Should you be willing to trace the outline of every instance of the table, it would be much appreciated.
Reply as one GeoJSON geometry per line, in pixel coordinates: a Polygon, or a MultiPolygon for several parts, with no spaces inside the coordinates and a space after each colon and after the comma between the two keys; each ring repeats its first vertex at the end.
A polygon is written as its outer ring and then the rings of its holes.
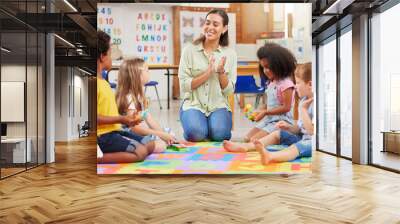
{"type": "Polygon", "coordinates": [[[400,154],[400,131],[384,131],[380,132],[383,134],[383,148],[382,152],[390,152],[398,154],[400,154]]]}
{"type": "Polygon", "coordinates": [[[167,73],[164,74],[167,76],[167,109],[170,109],[170,78],[168,78],[172,75],[178,75],[176,74],[172,74],[171,75],[170,70],[174,69],[178,69],[179,67],[178,65],[162,64],[151,64],[153,65],[149,65],[149,70],[163,70],[165,69],[167,73]]]}
{"type": "Polygon", "coordinates": [[[31,145],[32,143],[30,138],[27,138],[27,142],[26,155],[25,152],[25,138],[4,138],[6,139],[1,139],[2,150],[2,154],[4,152],[10,151],[11,154],[12,152],[12,162],[10,161],[8,162],[13,163],[21,163],[30,162],[31,160],[31,145]],[[11,150],[7,148],[3,148],[9,145],[13,145],[15,146],[11,150]]]}
{"type": "MultiPolygon", "coordinates": [[[[239,64],[237,68],[237,76],[246,76],[259,75],[259,64],[257,63],[248,63],[250,64],[242,65],[239,64]]],[[[233,123],[234,107],[234,94],[231,94],[229,97],[229,102],[232,112],[232,124],[235,124],[233,123]]],[[[243,97],[244,98],[245,97],[241,96],[241,101],[243,97]]]]}
{"type": "Polygon", "coordinates": [[[246,65],[238,65],[237,69],[237,74],[238,76],[249,75],[259,75],[259,64],[257,63],[250,63],[246,65]]]}

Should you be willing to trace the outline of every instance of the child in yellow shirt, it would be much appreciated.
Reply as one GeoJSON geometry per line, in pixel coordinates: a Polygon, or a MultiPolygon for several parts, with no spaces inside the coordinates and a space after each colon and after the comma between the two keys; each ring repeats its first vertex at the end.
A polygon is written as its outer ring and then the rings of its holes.
{"type": "Polygon", "coordinates": [[[102,69],[110,70],[112,66],[111,59],[110,36],[102,31],[98,31],[97,36],[98,40],[97,71],[97,141],[100,148],[103,153],[103,157],[97,159],[99,163],[128,163],[142,161],[154,151],[154,141],[145,137],[140,136],[130,132],[123,131],[121,124],[132,126],[141,122],[141,118],[137,114],[121,116],[118,112],[114,94],[108,82],[103,79],[101,73],[102,69]]]}

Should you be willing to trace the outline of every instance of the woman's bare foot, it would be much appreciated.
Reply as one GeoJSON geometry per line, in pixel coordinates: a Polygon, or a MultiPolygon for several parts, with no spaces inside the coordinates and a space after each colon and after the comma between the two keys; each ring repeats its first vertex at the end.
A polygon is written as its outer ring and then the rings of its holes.
{"type": "Polygon", "coordinates": [[[268,165],[271,161],[271,157],[270,152],[264,149],[264,145],[258,140],[256,140],[252,143],[254,143],[256,150],[260,153],[261,159],[261,163],[264,165],[268,165]]]}
{"type": "Polygon", "coordinates": [[[241,145],[241,143],[237,143],[230,141],[225,140],[224,142],[223,140],[223,146],[226,151],[231,152],[247,152],[246,148],[241,145]]]}

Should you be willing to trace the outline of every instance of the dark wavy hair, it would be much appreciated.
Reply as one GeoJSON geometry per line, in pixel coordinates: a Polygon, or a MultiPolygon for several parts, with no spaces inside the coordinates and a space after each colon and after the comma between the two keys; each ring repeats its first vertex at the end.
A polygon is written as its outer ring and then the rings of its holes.
{"type": "Polygon", "coordinates": [[[110,46],[110,41],[111,37],[106,33],[100,30],[98,30],[97,33],[97,59],[100,59],[101,55],[106,55],[108,50],[109,50],[110,46]]]}
{"type": "MultiPolygon", "coordinates": [[[[281,80],[290,77],[294,82],[294,72],[296,68],[297,61],[291,52],[286,48],[274,43],[267,43],[257,50],[257,56],[259,60],[264,59],[268,60],[269,68],[275,75],[277,80],[281,80]]],[[[269,80],[268,79],[263,70],[262,66],[260,64],[259,69],[260,74],[265,80],[269,80]]]]}
{"type": "MultiPolygon", "coordinates": [[[[224,10],[218,9],[212,9],[212,10],[208,12],[205,18],[206,20],[207,18],[207,16],[211,14],[217,14],[222,17],[223,22],[223,26],[224,26],[228,25],[229,21],[229,18],[227,14],[224,10]]],[[[228,30],[226,32],[221,35],[219,41],[219,45],[225,47],[229,45],[229,41],[228,30]]],[[[192,43],[196,45],[197,45],[204,42],[205,41],[205,37],[203,34],[192,43]]]]}

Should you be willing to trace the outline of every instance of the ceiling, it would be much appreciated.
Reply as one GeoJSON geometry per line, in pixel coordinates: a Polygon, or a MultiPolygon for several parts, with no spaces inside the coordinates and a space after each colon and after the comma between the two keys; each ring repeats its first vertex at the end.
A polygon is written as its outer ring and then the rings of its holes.
{"type": "MultiPolygon", "coordinates": [[[[97,15],[96,11],[97,3],[116,2],[155,2],[167,4],[168,1],[136,1],[128,0],[124,1],[110,0],[0,0],[0,25],[2,32],[2,45],[15,50],[15,54],[21,54],[26,55],[25,48],[25,41],[28,42],[27,54],[33,53],[36,47],[35,43],[30,43],[33,35],[28,35],[27,41],[17,33],[26,32],[53,32],[70,43],[74,45],[74,47],[59,38],[55,38],[56,65],[64,65],[85,66],[94,71],[96,70],[96,43],[97,15]]],[[[352,17],[357,16],[361,13],[378,7],[389,0],[291,0],[287,1],[268,1],[269,3],[280,2],[312,3],[312,28],[313,44],[335,32],[338,27],[347,25],[352,22],[352,17]]],[[[196,0],[191,2],[201,3],[210,1],[196,0]]],[[[218,1],[221,2],[241,2],[236,0],[218,1]]]]}
{"type": "Polygon", "coordinates": [[[13,50],[7,56],[7,60],[12,61],[23,60],[26,55],[29,60],[36,55],[37,47],[36,40],[32,40],[38,33],[49,32],[56,34],[63,39],[56,37],[55,42],[56,66],[61,65],[78,66],[96,72],[96,40],[97,18],[96,12],[97,0],[70,0],[66,1],[62,0],[0,0],[0,25],[2,32],[2,45],[13,50]],[[27,32],[26,38],[20,33],[24,33],[27,32]],[[61,39],[65,40],[72,44],[67,43],[61,39]],[[28,34],[31,32],[36,35],[28,34]]]}
{"type": "Polygon", "coordinates": [[[364,13],[371,12],[376,12],[376,9],[384,4],[390,0],[387,0],[321,0],[312,0],[312,8],[313,12],[312,23],[312,30],[313,44],[318,43],[332,35],[338,30],[342,29],[352,23],[353,18],[358,16],[364,13]]]}

